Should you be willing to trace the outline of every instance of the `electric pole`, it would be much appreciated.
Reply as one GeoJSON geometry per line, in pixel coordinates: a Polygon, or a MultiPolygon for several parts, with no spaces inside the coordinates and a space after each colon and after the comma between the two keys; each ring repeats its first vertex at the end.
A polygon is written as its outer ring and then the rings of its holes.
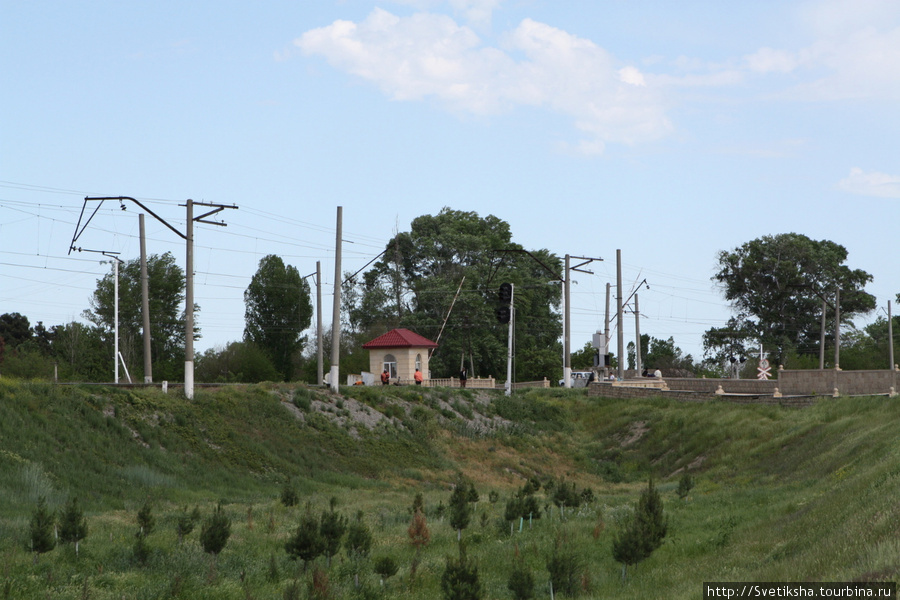
{"type": "Polygon", "coordinates": [[[617,378],[619,380],[624,379],[624,323],[623,300],[622,266],[621,257],[621,250],[617,249],[616,253],[617,261],[617,348],[618,355],[617,378]]]}
{"type": "Polygon", "coordinates": [[[140,256],[141,272],[142,311],[143,329],[144,371],[144,384],[152,383],[151,335],[150,330],[149,295],[149,278],[147,268],[146,245],[144,213],[139,213],[140,256]]]}
{"type": "Polygon", "coordinates": [[[337,206],[335,265],[334,290],[332,325],[332,355],[330,373],[330,387],[333,392],[337,393],[339,389],[340,326],[341,271],[342,206],[337,206]]]}

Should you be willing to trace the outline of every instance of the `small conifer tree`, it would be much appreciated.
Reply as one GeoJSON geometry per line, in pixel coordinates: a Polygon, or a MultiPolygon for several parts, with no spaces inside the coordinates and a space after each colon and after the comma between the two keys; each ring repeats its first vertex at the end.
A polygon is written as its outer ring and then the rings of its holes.
{"type": "Polygon", "coordinates": [[[291,507],[297,505],[299,501],[299,496],[293,484],[289,479],[285,484],[281,492],[281,496],[280,498],[283,505],[287,507],[291,507]]]}
{"type": "Polygon", "coordinates": [[[224,512],[221,504],[218,504],[213,514],[205,520],[201,527],[200,542],[205,552],[209,553],[217,557],[219,553],[223,550],[231,534],[231,521],[224,512]]]}
{"type": "Polygon", "coordinates": [[[693,479],[689,473],[685,470],[680,478],[677,493],[680,499],[686,500],[690,492],[695,485],[693,479]]]}
{"type": "Polygon", "coordinates": [[[391,556],[382,556],[375,560],[373,567],[374,572],[379,575],[381,584],[384,585],[385,581],[396,574],[398,570],[398,566],[391,556]]]}
{"type": "Polygon", "coordinates": [[[483,593],[482,586],[479,579],[478,568],[476,564],[468,559],[465,552],[465,545],[461,543],[459,547],[459,559],[448,558],[446,566],[441,578],[441,589],[444,600],[481,600],[483,593]]]}
{"type": "Polygon", "coordinates": [[[59,532],[60,540],[65,543],[74,543],[75,547],[76,557],[78,554],[80,541],[86,537],[88,532],[86,518],[78,505],[77,498],[73,497],[66,505],[60,517],[59,522],[60,527],[59,532]]]}
{"type": "Polygon", "coordinates": [[[321,536],[318,522],[312,512],[311,507],[307,505],[305,512],[301,517],[297,528],[294,534],[285,544],[285,550],[292,560],[302,559],[305,573],[309,563],[322,554],[324,550],[324,543],[321,536]]]}
{"type": "Polygon", "coordinates": [[[151,534],[155,526],[155,519],[152,514],[152,507],[148,499],[144,503],[137,513],[137,520],[139,528],[138,536],[145,538],[151,534]]]}
{"type": "Polygon", "coordinates": [[[457,531],[457,540],[461,541],[461,534],[462,530],[468,527],[471,517],[472,510],[469,504],[470,490],[475,488],[470,488],[461,476],[457,480],[449,501],[450,511],[450,526],[457,531]]]}
{"type": "Polygon", "coordinates": [[[196,506],[193,511],[188,513],[186,505],[183,509],[176,522],[176,531],[179,544],[183,542],[183,539],[193,531],[197,523],[201,517],[199,510],[196,506]]]}
{"type": "Polygon", "coordinates": [[[40,497],[35,510],[32,514],[29,527],[29,534],[31,549],[37,555],[53,550],[56,545],[56,539],[54,534],[55,518],[53,514],[47,507],[46,500],[44,497],[40,497]]]}
{"type": "Polygon", "coordinates": [[[359,580],[360,562],[368,556],[373,541],[371,533],[363,520],[363,513],[360,509],[357,513],[355,521],[348,526],[347,533],[344,543],[345,548],[352,563],[355,587],[359,589],[359,580]]]}
{"type": "Polygon", "coordinates": [[[520,561],[516,561],[507,583],[507,587],[512,592],[514,600],[530,600],[534,598],[534,579],[531,573],[520,561]]]}
{"type": "Polygon", "coordinates": [[[625,527],[613,538],[613,556],[615,560],[623,565],[622,574],[623,580],[627,573],[627,566],[635,565],[649,557],[662,543],[667,532],[668,524],[663,512],[662,500],[651,479],[648,483],[648,487],[641,494],[634,514],[625,527]]]}
{"type": "Polygon", "coordinates": [[[323,511],[320,520],[320,535],[322,540],[323,550],[327,560],[327,566],[330,567],[332,558],[340,549],[343,538],[347,530],[347,520],[345,516],[335,511],[333,504],[330,511],[323,511]]]}

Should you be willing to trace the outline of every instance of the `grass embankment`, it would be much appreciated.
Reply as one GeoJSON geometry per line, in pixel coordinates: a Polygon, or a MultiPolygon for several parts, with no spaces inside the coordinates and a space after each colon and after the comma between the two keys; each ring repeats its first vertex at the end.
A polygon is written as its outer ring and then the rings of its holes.
{"type": "Polygon", "coordinates": [[[440,598],[440,577],[449,556],[457,556],[456,535],[437,508],[450,500],[449,483],[458,471],[472,479],[481,498],[464,536],[468,556],[477,563],[486,598],[511,598],[506,583],[515,561],[522,561],[534,574],[536,597],[549,597],[547,562],[555,552],[574,565],[576,597],[697,598],[703,581],[897,580],[900,569],[900,447],[895,443],[900,416],[895,400],[880,398],[825,399],[807,409],[721,403],[686,404],[660,400],[622,401],[585,398],[583,390],[534,390],[510,397],[460,390],[405,388],[345,388],[343,397],[286,385],[251,386],[198,391],[193,402],[154,390],[126,391],[92,387],[65,387],[0,379],[0,598],[281,598],[296,581],[307,598],[307,581],[316,567],[327,574],[332,597],[440,598]],[[328,508],[331,497],[350,520],[361,510],[375,540],[368,560],[359,565],[341,552],[328,568],[322,558],[305,573],[283,550],[308,503],[317,515],[328,508]],[[651,475],[662,493],[670,531],[663,546],[621,580],[621,570],[611,557],[611,540],[651,475]],[[74,495],[86,512],[89,531],[77,557],[69,545],[35,558],[28,550],[28,520],[40,496],[57,511],[74,495]],[[546,489],[537,492],[542,516],[511,536],[503,505],[531,477],[547,483],[562,480],[593,490],[593,500],[561,515],[546,489]],[[216,561],[202,551],[195,531],[179,545],[174,526],[183,508],[198,506],[205,517],[220,501],[232,521],[232,537],[216,561]],[[414,494],[423,493],[431,539],[412,575],[413,551],[407,533],[414,494]],[[156,521],[145,563],[135,557],[136,512],[149,498],[156,521]],[[391,556],[401,569],[381,587],[371,565],[380,556],[391,556]],[[675,496],[678,477],[687,468],[697,483],[686,502],[675,496]],[[298,488],[300,505],[286,508],[278,499],[288,479],[298,488]],[[361,588],[355,589],[353,571],[359,567],[361,588]]]}

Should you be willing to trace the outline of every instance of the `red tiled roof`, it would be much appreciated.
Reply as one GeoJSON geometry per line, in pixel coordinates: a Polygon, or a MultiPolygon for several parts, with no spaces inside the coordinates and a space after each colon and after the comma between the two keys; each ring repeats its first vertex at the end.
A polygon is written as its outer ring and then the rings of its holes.
{"type": "Polygon", "coordinates": [[[370,341],[362,346],[363,349],[402,348],[411,347],[437,348],[439,345],[405,328],[398,328],[390,331],[370,341]]]}

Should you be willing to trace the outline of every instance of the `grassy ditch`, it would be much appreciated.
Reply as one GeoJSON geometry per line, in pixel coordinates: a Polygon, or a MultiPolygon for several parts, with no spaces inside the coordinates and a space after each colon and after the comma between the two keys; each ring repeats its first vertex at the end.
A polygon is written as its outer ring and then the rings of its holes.
{"type": "Polygon", "coordinates": [[[523,567],[533,575],[535,597],[549,597],[550,564],[570,564],[568,597],[596,598],[699,597],[703,581],[896,581],[900,572],[900,450],[895,439],[900,418],[894,401],[884,398],[828,398],[809,408],[640,400],[587,399],[582,390],[533,390],[507,397],[486,392],[409,388],[344,388],[341,395],[285,384],[199,390],[193,402],[154,390],[127,391],[0,379],[0,598],[383,598],[440,599],[440,580],[449,559],[458,556],[457,533],[449,523],[450,484],[460,473],[474,485],[480,497],[462,534],[467,556],[477,565],[484,598],[513,598],[507,584],[514,565],[523,567]],[[318,518],[332,509],[353,522],[359,513],[373,540],[367,557],[353,557],[343,548],[329,561],[318,557],[305,568],[284,550],[306,511],[318,518]],[[661,548],[623,577],[611,551],[613,536],[624,526],[650,476],[661,492],[670,530],[661,548]],[[89,531],[76,553],[71,543],[38,555],[29,550],[29,520],[40,497],[57,512],[74,496],[84,509],[89,531]],[[231,522],[231,537],[218,557],[205,552],[200,542],[201,524],[219,504],[231,522]],[[505,506],[529,479],[541,485],[534,495],[539,512],[530,519],[507,521],[505,506]],[[422,495],[430,542],[417,552],[408,534],[415,494],[422,495]],[[147,503],[156,521],[143,550],[137,552],[138,512],[147,503]],[[582,492],[576,506],[558,507],[556,489],[568,485],[582,492]],[[194,531],[179,539],[178,521],[196,506],[201,517],[194,531]],[[399,570],[382,583],[373,566],[389,557],[399,570]],[[684,500],[675,491],[685,470],[697,484],[684,500]],[[299,503],[287,507],[280,498],[289,485],[297,491],[299,503]]]}

